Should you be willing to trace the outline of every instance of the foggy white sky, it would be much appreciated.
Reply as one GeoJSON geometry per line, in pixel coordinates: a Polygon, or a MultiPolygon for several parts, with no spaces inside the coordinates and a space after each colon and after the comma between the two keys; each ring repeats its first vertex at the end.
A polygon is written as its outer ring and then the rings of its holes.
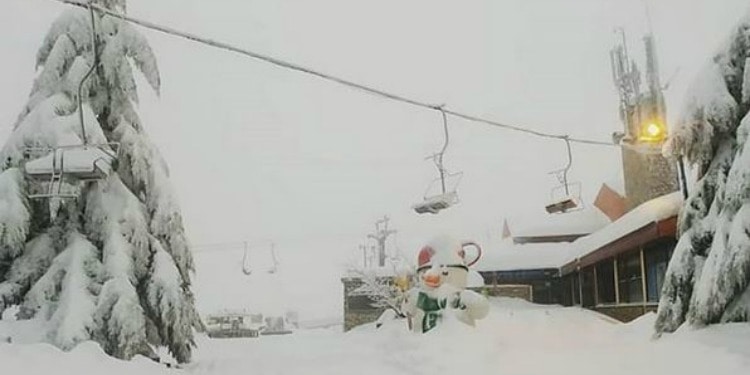
{"type": "MultiPolygon", "coordinates": [[[[503,217],[519,223],[544,219],[543,205],[554,182],[547,173],[566,164],[564,144],[452,119],[450,125],[452,141],[446,157],[446,168],[466,173],[459,192],[463,203],[434,217],[418,216],[410,210],[435,174],[434,167],[423,158],[439,149],[442,141],[440,114],[388,101],[260,62],[144,30],[159,59],[163,82],[161,98],[150,93],[141,79],[141,112],[147,130],[169,163],[191,240],[196,244],[250,240],[258,244],[257,254],[266,254],[265,245],[271,239],[277,243],[284,270],[278,282],[286,291],[281,294],[312,315],[339,311],[338,273],[346,257],[357,257],[357,247],[377,219],[387,213],[398,230],[398,246],[409,256],[430,235],[443,230],[460,237],[485,241],[490,233],[499,233],[503,217]]],[[[643,2],[630,0],[479,0],[464,1],[406,0],[369,1],[129,0],[130,14],[215,38],[425,101],[544,131],[604,140],[621,127],[617,114],[617,97],[611,81],[608,52],[614,42],[613,27],[623,25],[629,33],[630,51],[642,52],[641,36],[646,30],[643,2]]],[[[650,0],[664,80],[681,69],[667,95],[670,118],[676,117],[685,86],[748,4],[742,0],[650,0]]],[[[0,142],[4,140],[32,85],[35,53],[50,23],[64,7],[49,0],[3,0],[0,15],[0,142]]],[[[585,195],[591,197],[602,182],[621,178],[619,151],[608,147],[575,145],[572,179],[582,181],[585,195]]],[[[209,284],[218,273],[238,270],[241,251],[196,255],[208,265],[197,281],[209,284]]],[[[267,279],[254,292],[268,294],[267,279]]]]}

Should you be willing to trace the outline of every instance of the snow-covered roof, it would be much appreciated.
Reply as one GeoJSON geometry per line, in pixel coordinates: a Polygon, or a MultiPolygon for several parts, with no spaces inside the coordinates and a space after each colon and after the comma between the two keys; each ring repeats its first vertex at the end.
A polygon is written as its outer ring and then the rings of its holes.
{"type": "Polygon", "coordinates": [[[664,220],[677,215],[682,205],[683,201],[681,192],[675,192],[654,199],[644,203],[637,207],[609,225],[594,233],[588,236],[580,238],[571,243],[571,257],[569,261],[582,257],[624,236],[652,223],[664,220]]]}
{"type": "Polygon", "coordinates": [[[549,215],[526,225],[520,225],[518,229],[511,227],[511,232],[514,237],[542,237],[562,235],[581,234],[590,234],[608,225],[611,221],[601,211],[594,207],[590,207],[582,210],[563,214],[549,215]]]}
{"type": "Polygon", "coordinates": [[[508,238],[502,242],[486,247],[482,257],[475,267],[479,271],[502,271],[559,268],[570,262],[589,254],[622,237],[652,223],[661,221],[677,215],[682,205],[682,196],[681,192],[675,192],[644,203],[614,222],[587,236],[582,237],[571,243],[545,243],[513,244],[508,238]]]}
{"type": "Polygon", "coordinates": [[[514,244],[509,241],[506,241],[493,247],[486,248],[481,259],[474,267],[477,271],[506,271],[536,269],[553,268],[558,268],[570,258],[570,243],[546,243],[514,244]]]}

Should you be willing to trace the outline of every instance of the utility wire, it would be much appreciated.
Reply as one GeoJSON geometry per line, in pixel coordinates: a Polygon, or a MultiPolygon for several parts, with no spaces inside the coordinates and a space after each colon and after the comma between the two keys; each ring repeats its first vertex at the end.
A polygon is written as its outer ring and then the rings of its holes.
{"type": "Polygon", "coordinates": [[[82,8],[92,7],[102,13],[153,30],[216,48],[233,52],[256,59],[264,61],[280,67],[300,72],[388,99],[436,111],[442,111],[447,114],[473,122],[481,123],[513,131],[550,139],[556,139],[585,144],[609,146],[620,146],[615,143],[574,137],[570,137],[564,134],[553,134],[531,129],[521,126],[508,124],[483,118],[478,116],[447,109],[440,105],[434,105],[389,92],[332,75],[266,55],[194,34],[177,30],[151,22],[115,12],[100,6],[81,1],[71,0],[52,0],[54,1],[82,8]]]}

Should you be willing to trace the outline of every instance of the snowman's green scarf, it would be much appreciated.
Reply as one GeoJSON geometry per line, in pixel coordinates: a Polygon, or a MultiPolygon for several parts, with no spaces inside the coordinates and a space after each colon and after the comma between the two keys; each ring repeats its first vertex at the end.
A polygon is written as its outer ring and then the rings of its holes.
{"type": "Polygon", "coordinates": [[[422,331],[423,333],[435,328],[442,315],[441,310],[445,309],[447,305],[447,299],[445,298],[440,299],[431,297],[423,292],[419,292],[417,303],[418,308],[424,311],[425,314],[422,320],[422,331]]]}

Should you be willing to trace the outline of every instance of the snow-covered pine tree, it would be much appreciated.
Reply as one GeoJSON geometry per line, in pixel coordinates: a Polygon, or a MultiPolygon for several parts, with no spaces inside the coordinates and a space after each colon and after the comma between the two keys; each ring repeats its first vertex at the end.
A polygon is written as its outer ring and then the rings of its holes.
{"type": "MultiPolygon", "coordinates": [[[[0,154],[0,313],[10,305],[21,304],[21,317],[43,319],[46,323],[48,341],[68,350],[83,340],[97,340],[108,354],[121,358],[130,358],[137,354],[152,355],[154,346],[166,346],[179,362],[190,361],[193,344],[193,328],[200,325],[190,288],[193,265],[178,206],[169,184],[167,167],[155,147],[148,139],[135,108],[138,97],[133,67],[137,68],[157,94],[160,87],[160,77],[155,57],[145,38],[127,22],[95,11],[96,42],[92,43],[91,13],[83,9],[68,9],[52,24],[37,55],[37,67],[42,68],[33,85],[30,97],[0,154]],[[63,201],[57,208],[45,201],[26,199],[37,183],[26,179],[23,170],[26,148],[83,144],[77,104],[78,84],[94,63],[94,50],[100,61],[83,88],[82,98],[87,139],[92,144],[119,143],[119,156],[115,171],[106,180],[73,184],[79,199],[63,201]]],[[[94,5],[118,12],[126,12],[126,0],[93,0],[94,5]]]]}
{"type": "Polygon", "coordinates": [[[667,144],[666,151],[676,156],[683,156],[699,170],[700,177],[685,205],[679,223],[680,237],[667,271],[655,327],[658,333],[674,331],[685,322],[694,326],[750,319],[750,190],[750,63],[750,13],[736,27],[728,40],[702,71],[691,87],[683,116],[667,144]]]}

